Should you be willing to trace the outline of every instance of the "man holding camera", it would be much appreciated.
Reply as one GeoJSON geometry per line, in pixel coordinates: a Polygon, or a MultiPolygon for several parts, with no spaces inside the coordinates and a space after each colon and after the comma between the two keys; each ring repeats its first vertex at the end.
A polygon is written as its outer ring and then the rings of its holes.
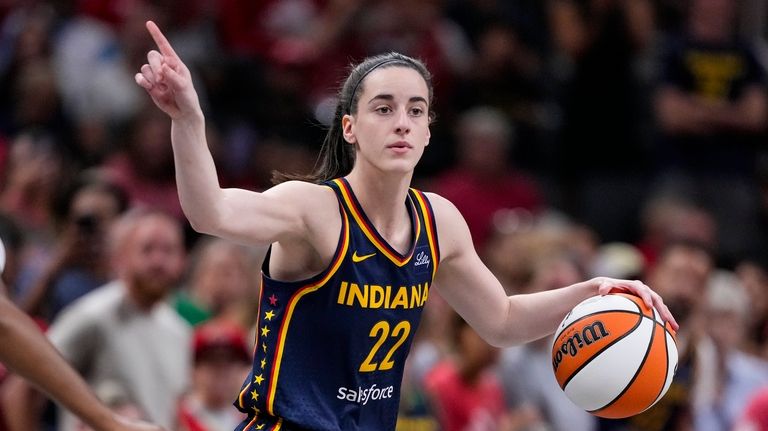
{"type": "Polygon", "coordinates": [[[26,292],[20,292],[19,306],[29,315],[41,318],[44,322],[52,322],[64,308],[79,298],[107,282],[111,277],[111,270],[107,253],[108,233],[112,224],[127,208],[127,198],[124,191],[105,179],[97,175],[84,175],[62,193],[59,214],[55,215],[60,229],[56,247],[52,257],[39,276],[26,292]]]}

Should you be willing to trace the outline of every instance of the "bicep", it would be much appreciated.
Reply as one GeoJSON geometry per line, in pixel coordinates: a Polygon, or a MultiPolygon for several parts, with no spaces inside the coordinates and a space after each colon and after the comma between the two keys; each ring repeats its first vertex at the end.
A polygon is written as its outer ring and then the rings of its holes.
{"type": "Polygon", "coordinates": [[[307,183],[294,183],[281,184],[261,193],[240,189],[224,189],[220,205],[219,223],[211,234],[249,245],[264,246],[284,239],[306,237],[308,233],[307,215],[317,211],[317,207],[323,205],[319,200],[325,195],[317,190],[323,187],[307,183]]]}

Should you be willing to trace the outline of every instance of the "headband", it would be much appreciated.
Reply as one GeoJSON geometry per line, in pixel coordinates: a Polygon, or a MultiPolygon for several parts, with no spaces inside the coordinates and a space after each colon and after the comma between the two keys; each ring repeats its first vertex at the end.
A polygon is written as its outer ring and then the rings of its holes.
{"type": "Polygon", "coordinates": [[[404,59],[396,58],[389,58],[381,61],[377,63],[364,73],[362,75],[359,80],[355,84],[351,93],[349,103],[347,107],[347,113],[351,115],[351,108],[354,101],[355,95],[359,86],[364,79],[373,71],[382,66],[391,63],[398,62],[402,62],[404,59]]]}

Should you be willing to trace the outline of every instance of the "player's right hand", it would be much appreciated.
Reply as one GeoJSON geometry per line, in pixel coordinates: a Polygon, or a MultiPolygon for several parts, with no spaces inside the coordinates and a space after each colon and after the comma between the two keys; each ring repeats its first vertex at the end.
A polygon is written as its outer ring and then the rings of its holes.
{"type": "Polygon", "coordinates": [[[200,111],[198,96],[193,86],[190,71],[175,52],[166,38],[154,22],[148,21],[145,25],[160,51],[150,50],[147,56],[148,63],[143,65],[140,70],[135,76],[135,81],[148,92],[154,103],[174,120],[179,120],[189,116],[197,115],[200,111]]]}

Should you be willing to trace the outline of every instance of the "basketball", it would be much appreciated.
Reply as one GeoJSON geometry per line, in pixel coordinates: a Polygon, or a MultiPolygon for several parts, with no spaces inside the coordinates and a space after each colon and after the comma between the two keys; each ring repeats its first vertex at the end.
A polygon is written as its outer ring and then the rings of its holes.
{"type": "Polygon", "coordinates": [[[568,398],[582,409],[597,416],[607,418],[624,418],[640,413],[654,405],[668,390],[677,367],[678,355],[674,330],[663,322],[657,310],[648,308],[640,297],[624,293],[613,293],[603,296],[595,296],[579,303],[566,316],[555,332],[552,349],[552,364],[556,379],[568,398]]]}

